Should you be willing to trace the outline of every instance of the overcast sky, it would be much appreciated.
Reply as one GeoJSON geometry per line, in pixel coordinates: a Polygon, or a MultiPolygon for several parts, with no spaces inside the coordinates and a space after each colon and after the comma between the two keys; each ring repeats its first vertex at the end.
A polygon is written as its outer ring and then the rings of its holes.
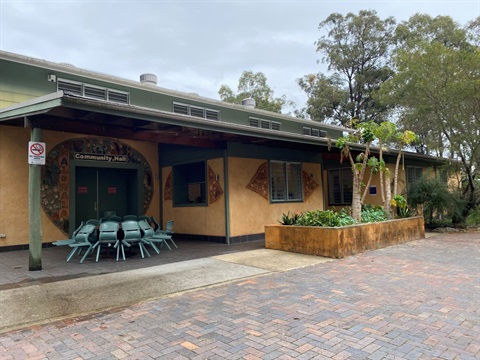
{"type": "Polygon", "coordinates": [[[392,16],[399,22],[407,19],[415,13],[450,16],[462,26],[480,15],[480,0],[424,1],[419,0],[387,1],[361,1],[305,0],[301,1],[197,0],[186,1],[144,0],[59,0],[0,0],[0,49],[6,51],[60,63],[68,63],[80,68],[137,81],[141,73],[155,73],[158,77],[158,86],[217,99],[220,86],[227,83],[235,92],[241,73],[245,70],[264,72],[275,96],[285,95],[301,109],[307,99],[294,80],[308,73],[316,73],[322,70],[314,43],[321,35],[317,25],[335,11],[344,15],[350,12],[357,14],[361,10],[375,10],[381,19],[392,16]]]}

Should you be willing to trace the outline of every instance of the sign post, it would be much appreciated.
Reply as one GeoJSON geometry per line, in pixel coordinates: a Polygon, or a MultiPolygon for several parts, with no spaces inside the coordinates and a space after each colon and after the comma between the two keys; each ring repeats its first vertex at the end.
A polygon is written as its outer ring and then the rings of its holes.
{"type": "Polygon", "coordinates": [[[45,164],[45,143],[41,142],[42,130],[39,128],[31,128],[31,140],[28,146],[29,180],[29,228],[30,232],[29,251],[29,271],[37,271],[42,270],[42,261],[41,257],[42,243],[41,211],[40,200],[41,175],[40,166],[45,164]]]}

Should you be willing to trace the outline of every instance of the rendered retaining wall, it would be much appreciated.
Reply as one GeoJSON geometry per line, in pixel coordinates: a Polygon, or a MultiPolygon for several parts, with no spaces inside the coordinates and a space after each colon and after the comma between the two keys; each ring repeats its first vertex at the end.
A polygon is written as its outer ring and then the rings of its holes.
{"type": "Polygon", "coordinates": [[[298,253],[336,258],[341,258],[363,252],[367,250],[373,250],[418,239],[425,238],[424,220],[422,216],[409,218],[392,220],[382,222],[362,224],[336,228],[332,227],[319,227],[276,225],[265,225],[265,248],[270,249],[288,251],[298,253]]]}

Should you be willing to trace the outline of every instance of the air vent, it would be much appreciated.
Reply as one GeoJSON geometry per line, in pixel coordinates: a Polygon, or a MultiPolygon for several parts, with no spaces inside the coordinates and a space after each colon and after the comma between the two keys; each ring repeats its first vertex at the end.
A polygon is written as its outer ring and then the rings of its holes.
{"type": "Polygon", "coordinates": [[[274,130],[279,131],[280,129],[280,125],[282,125],[278,122],[272,121],[271,124],[271,129],[274,130]]]}
{"type": "Polygon", "coordinates": [[[153,86],[157,85],[157,76],[154,74],[149,73],[145,73],[140,75],[140,82],[144,84],[153,85],[153,86]]]}
{"type": "Polygon", "coordinates": [[[205,118],[205,109],[191,106],[190,109],[190,115],[193,116],[203,118],[205,118]]]}
{"type": "Polygon", "coordinates": [[[219,120],[219,111],[216,110],[206,109],[206,119],[213,120],[219,120]]]}
{"type": "Polygon", "coordinates": [[[260,122],[260,127],[263,129],[269,129],[271,128],[271,124],[270,121],[261,119],[260,122]]]}
{"type": "Polygon", "coordinates": [[[281,123],[279,122],[263,119],[251,117],[249,119],[249,125],[253,127],[258,127],[258,128],[274,130],[279,131],[281,127],[281,123]]]}
{"type": "Polygon", "coordinates": [[[57,84],[57,89],[66,92],[64,93],[72,94],[89,98],[114,102],[125,104],[129,104],[129,93],[110,89],[89,84],[85,84],[69,80],[63,79],[58,79],[57,84]]]}
{"type": "Polygon", "coordinates": [[[175,103],[173,105],[173,112],[185,115],[189,115],[189,112],[188,105],[181,104],[175,103]]]}
{"type": "Polygon", "coordinates": [[[188,115],[192,116],[206,119],[211,120],[220,120],[220,112],[217,110],[207,109],[200,107],[187,104],[173,102],[173,112],[179,114],[188,115]]]}
{"type": "Polygon", "coordinates": [[[327,133],[326,131],[315,128],[303,127],[303,135],[317,137],[327,137],[327,133]]]}
{"type": "Polygon", "coordinates": [[[129,103],[129,95],[130,94],[121,92],[110,90],[108,90],[108,100],[112,102],[122,103],[127,104],[129,103]]]}
{"type": "Polygon", "coordinates": [[[251,98],[247,98],[242,100],[242,105],[246,107],[253,108],[255,108],[256,104],[256,103],[255,99],[251,98]]]}
{"type": "Polygon", "coordinates": [[[59,91],[61,90],[67,93],[83,96],[83,92],[82,85],[81,83],[71,82],[62,80],[58,80],[57,86],[59,91]]]}
{"type": "Polygon", "coordinates": [[[253,127],[259,127],[259,125],[260,119],[256,118],[250,118],[249,121],[249,125],[253,127]]]}
{"type": "Polygon", "coordinates": [[[107,89],[101,88],[93,87],[85,85],[84,88],[84,96],[98,99],[105,100],[107,99],[106,90],[107,89]]]}

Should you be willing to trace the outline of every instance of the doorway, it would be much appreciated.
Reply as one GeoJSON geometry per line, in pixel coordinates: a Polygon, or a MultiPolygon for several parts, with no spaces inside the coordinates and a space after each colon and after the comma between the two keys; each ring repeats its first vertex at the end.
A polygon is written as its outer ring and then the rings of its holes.
{"type": "Polygon", "coordinates": [[[127,214],[139,214],[138,203],[138,174],[136,169],[127,169],[107,168],[85,167],[77,166],[75,169],[75,227],[78,227],[82,221],[86,221],[90,219],[99,219],[103,217],[112,215],[123,216],[127,214]]]}

